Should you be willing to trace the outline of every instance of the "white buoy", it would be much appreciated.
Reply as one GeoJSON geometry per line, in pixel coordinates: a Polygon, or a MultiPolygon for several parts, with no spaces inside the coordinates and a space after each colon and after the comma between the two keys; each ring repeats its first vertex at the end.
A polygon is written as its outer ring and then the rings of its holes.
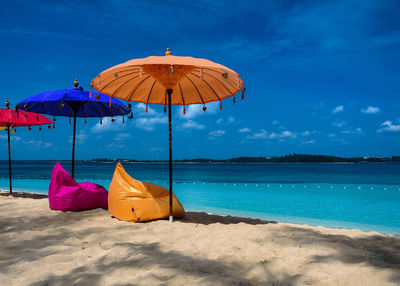
{"type": "Polygon", "coordinates": [[[173,216],[169,216],[169,222],[172,223],[173,221],[173,216]]]}
{"type": "MultiPolygon", "coordinates": [[[[268,183],[267,187],[269,188],[270,186],[268,183]]],[[[400,190],[400,189],[399,188],[399,190],[400,190]]]]}
{"type": "Polygon", "coordinates": [[[320,187],[318,184],[317,188],[319,189],[320,187]]]}

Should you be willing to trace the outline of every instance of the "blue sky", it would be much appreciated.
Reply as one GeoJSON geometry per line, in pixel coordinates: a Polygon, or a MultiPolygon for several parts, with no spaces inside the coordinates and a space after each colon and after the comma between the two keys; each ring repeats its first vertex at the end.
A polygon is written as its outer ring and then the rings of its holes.
{"type": "MultiPolygon", "coordinates": [[[[224,100],[222,112],[217,105],[209,104],[205,114],[198,105],[189,107],[185,116],[178,107],[173,112],[174,158],[269,156],[293,153],[324,154],[346,156],[379,155],[387,156],[400,154],[400,10],[399,1],[367,1],[357,0],[335,1],[106,1],[6,1],[0,10],[1,104],[7,99],[14,105],[22,99],[44,91],[72,87],[74,78],[78,78],[83,88],[88,89],[90,80],[103,70],[130,59],[163,54],[168,46],[175,55],[206,58],[233,69],[240,74],[247,87],[246,98],[233,105],[231,99],[224,100]]],[[[77,159],[99,158],[168,159],[168,132],[167,119],[161,107],[154,106],[145,114],[143,105],[134,104],[135,118],[123,124],[106,122],[98,127],[98,120],[78,121],[77,159]]],[[[20,127],[13,136],[13,159],[70,159],[72,127],[67,118],[57,117],[56,130],[30,131],[20,127]]],[[[6,146],[6,132],[0,131],[0,144],[5,152],[0,152],[0,159],[7,159],[6,146]]]]}

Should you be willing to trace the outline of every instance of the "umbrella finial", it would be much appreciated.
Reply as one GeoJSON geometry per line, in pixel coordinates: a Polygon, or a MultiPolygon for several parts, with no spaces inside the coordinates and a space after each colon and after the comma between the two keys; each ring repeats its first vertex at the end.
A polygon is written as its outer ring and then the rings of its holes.
{"type": "Polygon", "coordinates": [[[78,89],[78,87],[79,83],[77,79],[75,79],[74,84],[74,88],[77,89],[78,89]]]}
{"type": "Polygon", "coordinates": [[[9,109],[9,101],[7,100],[6,99],[5,104],[6,108],[9,109]]]}
{"type": "Polygon", "coordinates": [[[166,56],[172,55],[172,53],[168,47],[165,53],[166,56]]]}

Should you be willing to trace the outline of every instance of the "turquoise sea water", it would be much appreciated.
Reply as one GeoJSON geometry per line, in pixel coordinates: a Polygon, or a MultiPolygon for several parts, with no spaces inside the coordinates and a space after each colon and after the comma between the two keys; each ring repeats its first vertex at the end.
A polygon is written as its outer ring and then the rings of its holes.
{"type": "MultiPolygon", "coordinates": [[[[174,191],[187,210],[209,212],[226,215],[235,215],[287,222],[345,228],[354,228],[400,234],[400,164],[391,163],[361,164],[205,164],[175,163],[174,168],[174,191]]],[[[55,162],[29,162],[15,161],[13,165],[13,189],[47,194],[51,171],[55,162]]],[[[123,163],[126,170],[136,179],[147,181],[168,187],[168,163],[123,163]]],[[[114,163],[101,163],[77,162],[75,173],[77,181],[89,181],[101,184],[108,188],[111,181],[115,165],[114,163]]],[[[0,188],[8,189],[8,161],[0,161],[0,188]]],[[[71,163],[63,162],[64,167],[69,171],[71,163]]]]}

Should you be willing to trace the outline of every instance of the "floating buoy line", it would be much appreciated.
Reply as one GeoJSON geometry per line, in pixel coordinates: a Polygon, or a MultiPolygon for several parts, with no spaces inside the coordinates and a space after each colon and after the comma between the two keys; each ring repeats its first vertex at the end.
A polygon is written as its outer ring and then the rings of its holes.
{"type": "MultiPolygon", "coordinates": [[[[238,189],[255,188],[260,189],[295,190],[311,191],[315,190],[317,191],[326,190],[333,191],[337,190],[356,191],[361,191],[365,190],[370,191],[400,191],[400,185],[381,185],[383,186],[377,185],[373,186],[365,184],[360,185],[356,184],[340,184],[336,185],[324,184],[300,184],[302,183],[297,184],[265,183],[237,183],[193,181],[189,182],[185,181],[173,181],[173,184],[188,185],[214,186],[217,187],[235,187],[233,188],[238,189]]],[[[148,182],[161,185],[168,185],[170,181],[166,180],[154,180],[148,182]]],[[[88,178],[81,180],[93,180],[88,178]]],[[[105,180],[98,179],[99,182],[105,180]]]]}

